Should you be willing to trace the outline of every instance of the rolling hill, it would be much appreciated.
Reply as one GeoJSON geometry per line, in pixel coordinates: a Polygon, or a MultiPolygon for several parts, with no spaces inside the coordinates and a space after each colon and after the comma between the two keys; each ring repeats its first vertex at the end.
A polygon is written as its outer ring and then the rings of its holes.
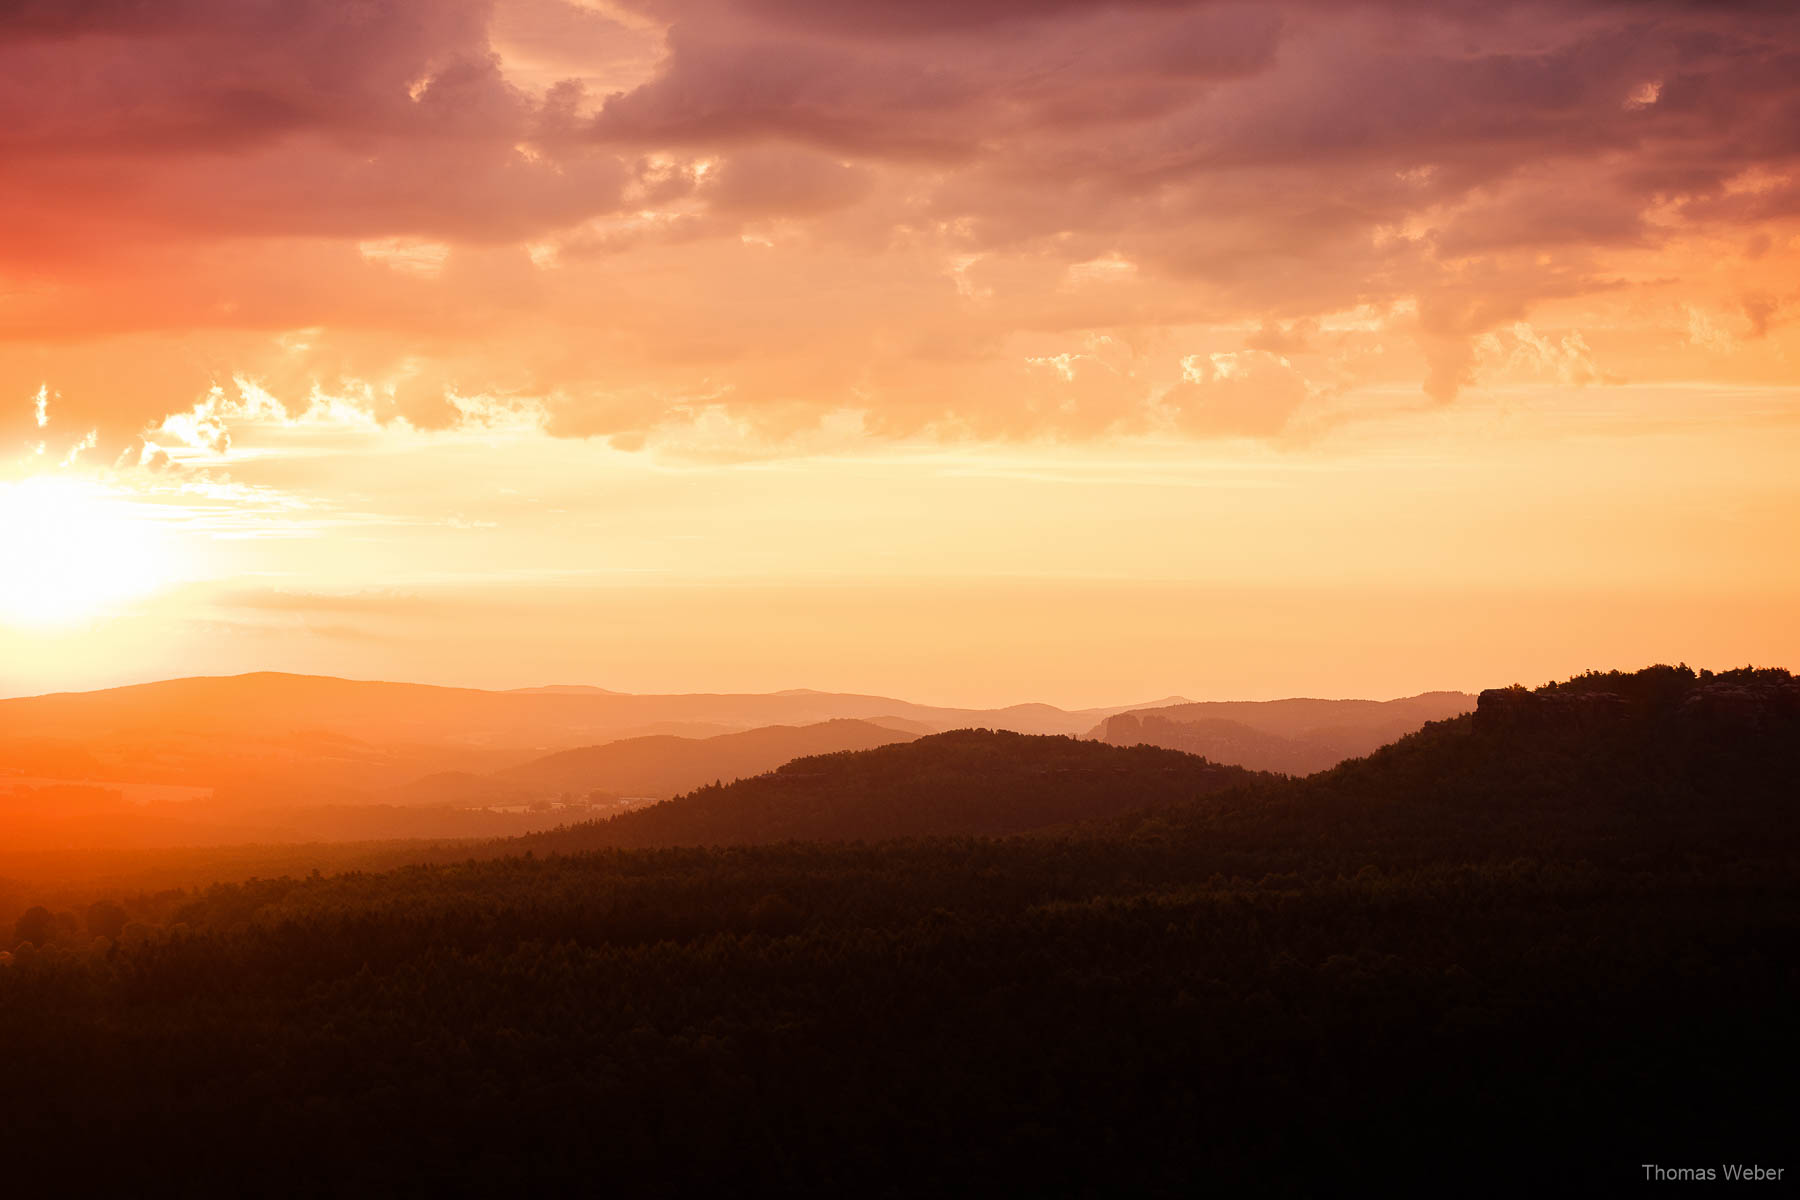
{"type": "Polygon", "coordinates": [[[1003,836],[1113,816],[1138,808],[1191,801],[1253,779],[1253,772],[1154,747],[1117,748],[1090,741],[988,730],[960,730],[866,751],[801,758],[769,773],[722,786],[711,786],[602,821],[586,823],[524,839],[519,846],[564,853],[600,848],[748,844],[803,840],[870,840],[922,836],[1003,836]]]}
{"type": "Polygon", "coordinates": [[[1368,753],[1420,728],[1427,722],[1452,717],[1474,708],[1475,698],[1461,692],[1434,692],[1392,701],[1295,699],[1264,702],[1202,702],[1132,710],[1107,717],[1088,736],[1116,745],[1150,744],[1201,755],[1215,761],[1292,775],[1306,775],[1368,753]]]}
{"type": "Polygon", "coordinates": [[[241,676],[184,678],[111,689],[0,700],[0,771],[72,781],[151,782],[253,790],[272,796],[317,799],[395,787],[427,774],[449,771],[486,773],[563,750],[649,733],[698,736],[778,725],[804,725],[836,720],[899,721],[900,728],[936,731],[976,725],[1035,733],[1077,734],[1125,706],[1071,712],[1035,703],[988,711],[921,705],[886,697],[801,691],[770,694],[630,695],[571,685],[507,692],[259,672],[241,676]]]}
{"type": "Polygon", "coordinates": [[[913,740],[916,735],[862,720],[838,719],[804,726],[774,726],[705,738],[655,736],[631,738],[564,751],[493,773],[486,780],[499,787],[536,794],[603,792],[611,796],[668,798],[712,782],[731,781],[762,774],[797,758],[859,750],[913,740]]]}
{"type": "Polygon", "coordinates": [[[1378,1162],[1384,1189],[1432,1196],[1477,1165],[1476,1194],[1511,1195],[1549,1179],[1601,1195],[1640,1184],[1642,1161],[1782,1163],[1796,1119],[1800,824],[1800,686],[1784,672],[1655,670],[1483,693],[1475,712],[1436,722],[1369,756],[1299,781],[1213,767],[1172,751],[969,730],[797,762],[782,772],[696,793],[605,823],[500,843],[420,847],[417,866],[338,858],[343,874],[256,878],[184,893],[113,886],[98,898],[31,899],[0,939],[0,1052],[10,1071],[0,1110],[21,1164],[127,1187],[147,1171],[204,1173],[211,1192],[254,1179],[313,1194],[342,1173],[317,1147],[354,1146],[356,1177],[377,1190],[480,1190],[598,1178],[664,1192],[1183,1195],[1201,1178],[1233,1193],[1318,1195],[1378,1162]],[[1012,829],[1089,817],[1033,837],[827,841],[899,832],[1012,829]]]}

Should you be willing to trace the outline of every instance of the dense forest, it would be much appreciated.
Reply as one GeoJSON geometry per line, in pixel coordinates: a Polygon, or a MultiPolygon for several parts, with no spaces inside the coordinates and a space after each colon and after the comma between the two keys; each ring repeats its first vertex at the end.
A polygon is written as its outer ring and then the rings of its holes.
{"type": "Polygon", "coordinates": [[[0,1104],[11,1169],[84,1187],[175,1181],[261,1192],[579,1190],[1188,1195],[1207,1188],[1293,1195],[1368,1186],[1466,1192],[1642,1183],[1642,1164],[1784,1163],[1800,1113],[1792,1084],[1800,1058],[1800,685],[1784,672],[1656,669],[1483,694],[1478,709],[1304,781],[1229,772],[1169,751],[970,732],[795,764],[786,772],[625,816],[396,870],[252,880],[193,891],[108,895],[79,910],[27,909],[0,974],[0,1104]],[[607,825],[642,830],[657,809],[727,823],[655,826],[694,845],[602,850],[607,825]],[[768,836],[741,836],[725,804],[787,823],[768,836]]]}

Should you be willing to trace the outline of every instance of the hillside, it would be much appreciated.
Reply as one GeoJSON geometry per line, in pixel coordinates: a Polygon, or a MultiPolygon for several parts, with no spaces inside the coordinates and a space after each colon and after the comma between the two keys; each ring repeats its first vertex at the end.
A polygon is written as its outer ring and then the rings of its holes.
{"type": "Polygon", "coordinates": [[[961,730],[867,751],[801,758],[767,774],[712,787],[613,817],[525,838],[519,846],[564,853],[603,848],[755,844],[797,840],[867,840],[927,836],[1000,836],[1109,817],[1147,806],[1189,802],[1254,778],[1251,772],[1152,747],[1118,748],[1087,741],[986,730],[961,730]]]}
{"type": "Polygon", "coordinates": [[[650,735],[560,752],[496,772],[436,771],[393,789],[336,790],[299,771],[281,788],[230,787],[218,790],[115,782],[80,784],[0,772],[0,832],[11,850],[115,850],[241,843],[337,842],[410,838],[497,838],[541,830],[678,794],[708,783],[758,775],[796,758],[910,741],[914,734],[870,722],[839,720],[804,726],[779,726],[702,738],[650,735]]]}
{"type": "Polygon", "coordinates": [[[1202,702],[1131,710],[1110,716],[1088,734],[1112,745],[1150,744],[1197,754],[1219,762],[1293,775],[1307,775],[1370,752],[1415,731],[1428,722],[1453,717],[1474,708],[1474,697],[1459,692],[1436,692],[1390,701],[1297,699],[1263,702],[1202,702]]]}
{"type": "Polygon", "coordinates": [[[1152,828],[1210,846],[1304,836],[1318,847],[1313,853],[1353,865],[1358,854],[1393,863],[1423,861],[1446,853],[1623,859],[1644,856],[1787,854],[1800,851],[1796,782],[1800,777],[1800,683],[1784,671],[1749,669],[1716,673],[1658,666],[1634,673],[1594,673],[1531,690],[1520,687],[1483,691],[1474,712],[1432,724],[1368,756],[1303,780],[1247,789],[1226,807],[1127,816],[1117,830],[1145,837],[1152,828]]]}
{"type": "Polygon", "coordinates": [[[431,802],[306,803],[302,792],[294,803],[202,795],[197,798],[142,798],[152,785],[74,784],[0,775],[0,842],[6,852],[122,852],[209,846],[292,844],[426,838],[498,838],[549,828],[601,812],[617,811],[619,802],[527,803],[513,796],[514,803],[497,804],[483,776],[460,776],[430,782],[431,802]]]}
{"type": "Polygon", "coordinates": [[[216,1186],[313,1193],[326,1184],[318,1146],[354,1146],[356,1178],[372,1190],[485,1190],[595,1178],[666,1193],[1182,1195],[1200,1178],[1230,1193],[1321,1195],[1379,1162],[1384,1189],[1430,1195],[1479,1164],[1463,1191],[1508,1195],[1547,1178],[1587,1194],[1641,1186],[1641,1163],[1784,1162],[1800,1110],[1789,1082],[1799,1065],[1800,943],[1800,690],[1786,673],[1657,670],[1485,693],[1476,712],[1432,724],[1379,753],[1301,781],[1212,768],[1241,786],[1192,795],[1212,775],[1175,752],[970,731],[821,759],[607,824],[487,846],[420,849],[437,864],[376,872],[367,853],[338,877],[260,879],[185,893],[113,892],[85,908],[25,910],[0,973],[0,1047],[11,1085],[0,1098],[18,1173],[81,1162],[83,1182],[116,1182],[179,1168],[216,1186]],[[1135,801],[1156,806],[1040,836],[555,853],[608,826],[643,840],[727,840],[739,821],[837,832],[894,809],[967,821],[971,805],[1036,821],[1135,801]]]}
{"type": "Polygon", "coordinates": [[[602,792],[613,796],[667,798],[712,782],[731,781],[768,772],[792,760],[815,755],[862,750],[912,740],[916,735],[864,721],[841,719],[802,726],[776,726],[705,738],[661,736],[638,737],[564,751],[494,773],[488,778],[496,786],[537,794],[602,792]]]}

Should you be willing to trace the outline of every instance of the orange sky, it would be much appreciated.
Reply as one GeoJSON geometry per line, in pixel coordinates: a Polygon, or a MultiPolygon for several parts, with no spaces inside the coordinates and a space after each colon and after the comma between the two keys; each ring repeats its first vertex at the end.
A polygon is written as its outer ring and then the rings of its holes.
{"type": "Polygon", "coordinates": [[[1680,659],[1711,666],[1800,663],[1800,282],[1800,19],[1789,4],[1086,2],[1082,0],[477,0],[27,2],[0,10],[0,695],[262,667],[499,686],[578,681],[634,691],[836,688],[959,703],[1398,694],[1680,659]]]}

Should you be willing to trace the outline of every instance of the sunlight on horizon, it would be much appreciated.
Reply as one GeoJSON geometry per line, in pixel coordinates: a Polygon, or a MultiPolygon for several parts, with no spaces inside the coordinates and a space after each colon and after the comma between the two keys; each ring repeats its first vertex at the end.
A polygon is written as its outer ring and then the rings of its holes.
{"type": "Polygon", "coordinates": [[[172,542],[154,518],[107,486],[92,480],[40,474],[15,482],[0,483],[0,623],[39,628],[75,625],[120,609],[166,586],[175,577],[172,542]]]}

